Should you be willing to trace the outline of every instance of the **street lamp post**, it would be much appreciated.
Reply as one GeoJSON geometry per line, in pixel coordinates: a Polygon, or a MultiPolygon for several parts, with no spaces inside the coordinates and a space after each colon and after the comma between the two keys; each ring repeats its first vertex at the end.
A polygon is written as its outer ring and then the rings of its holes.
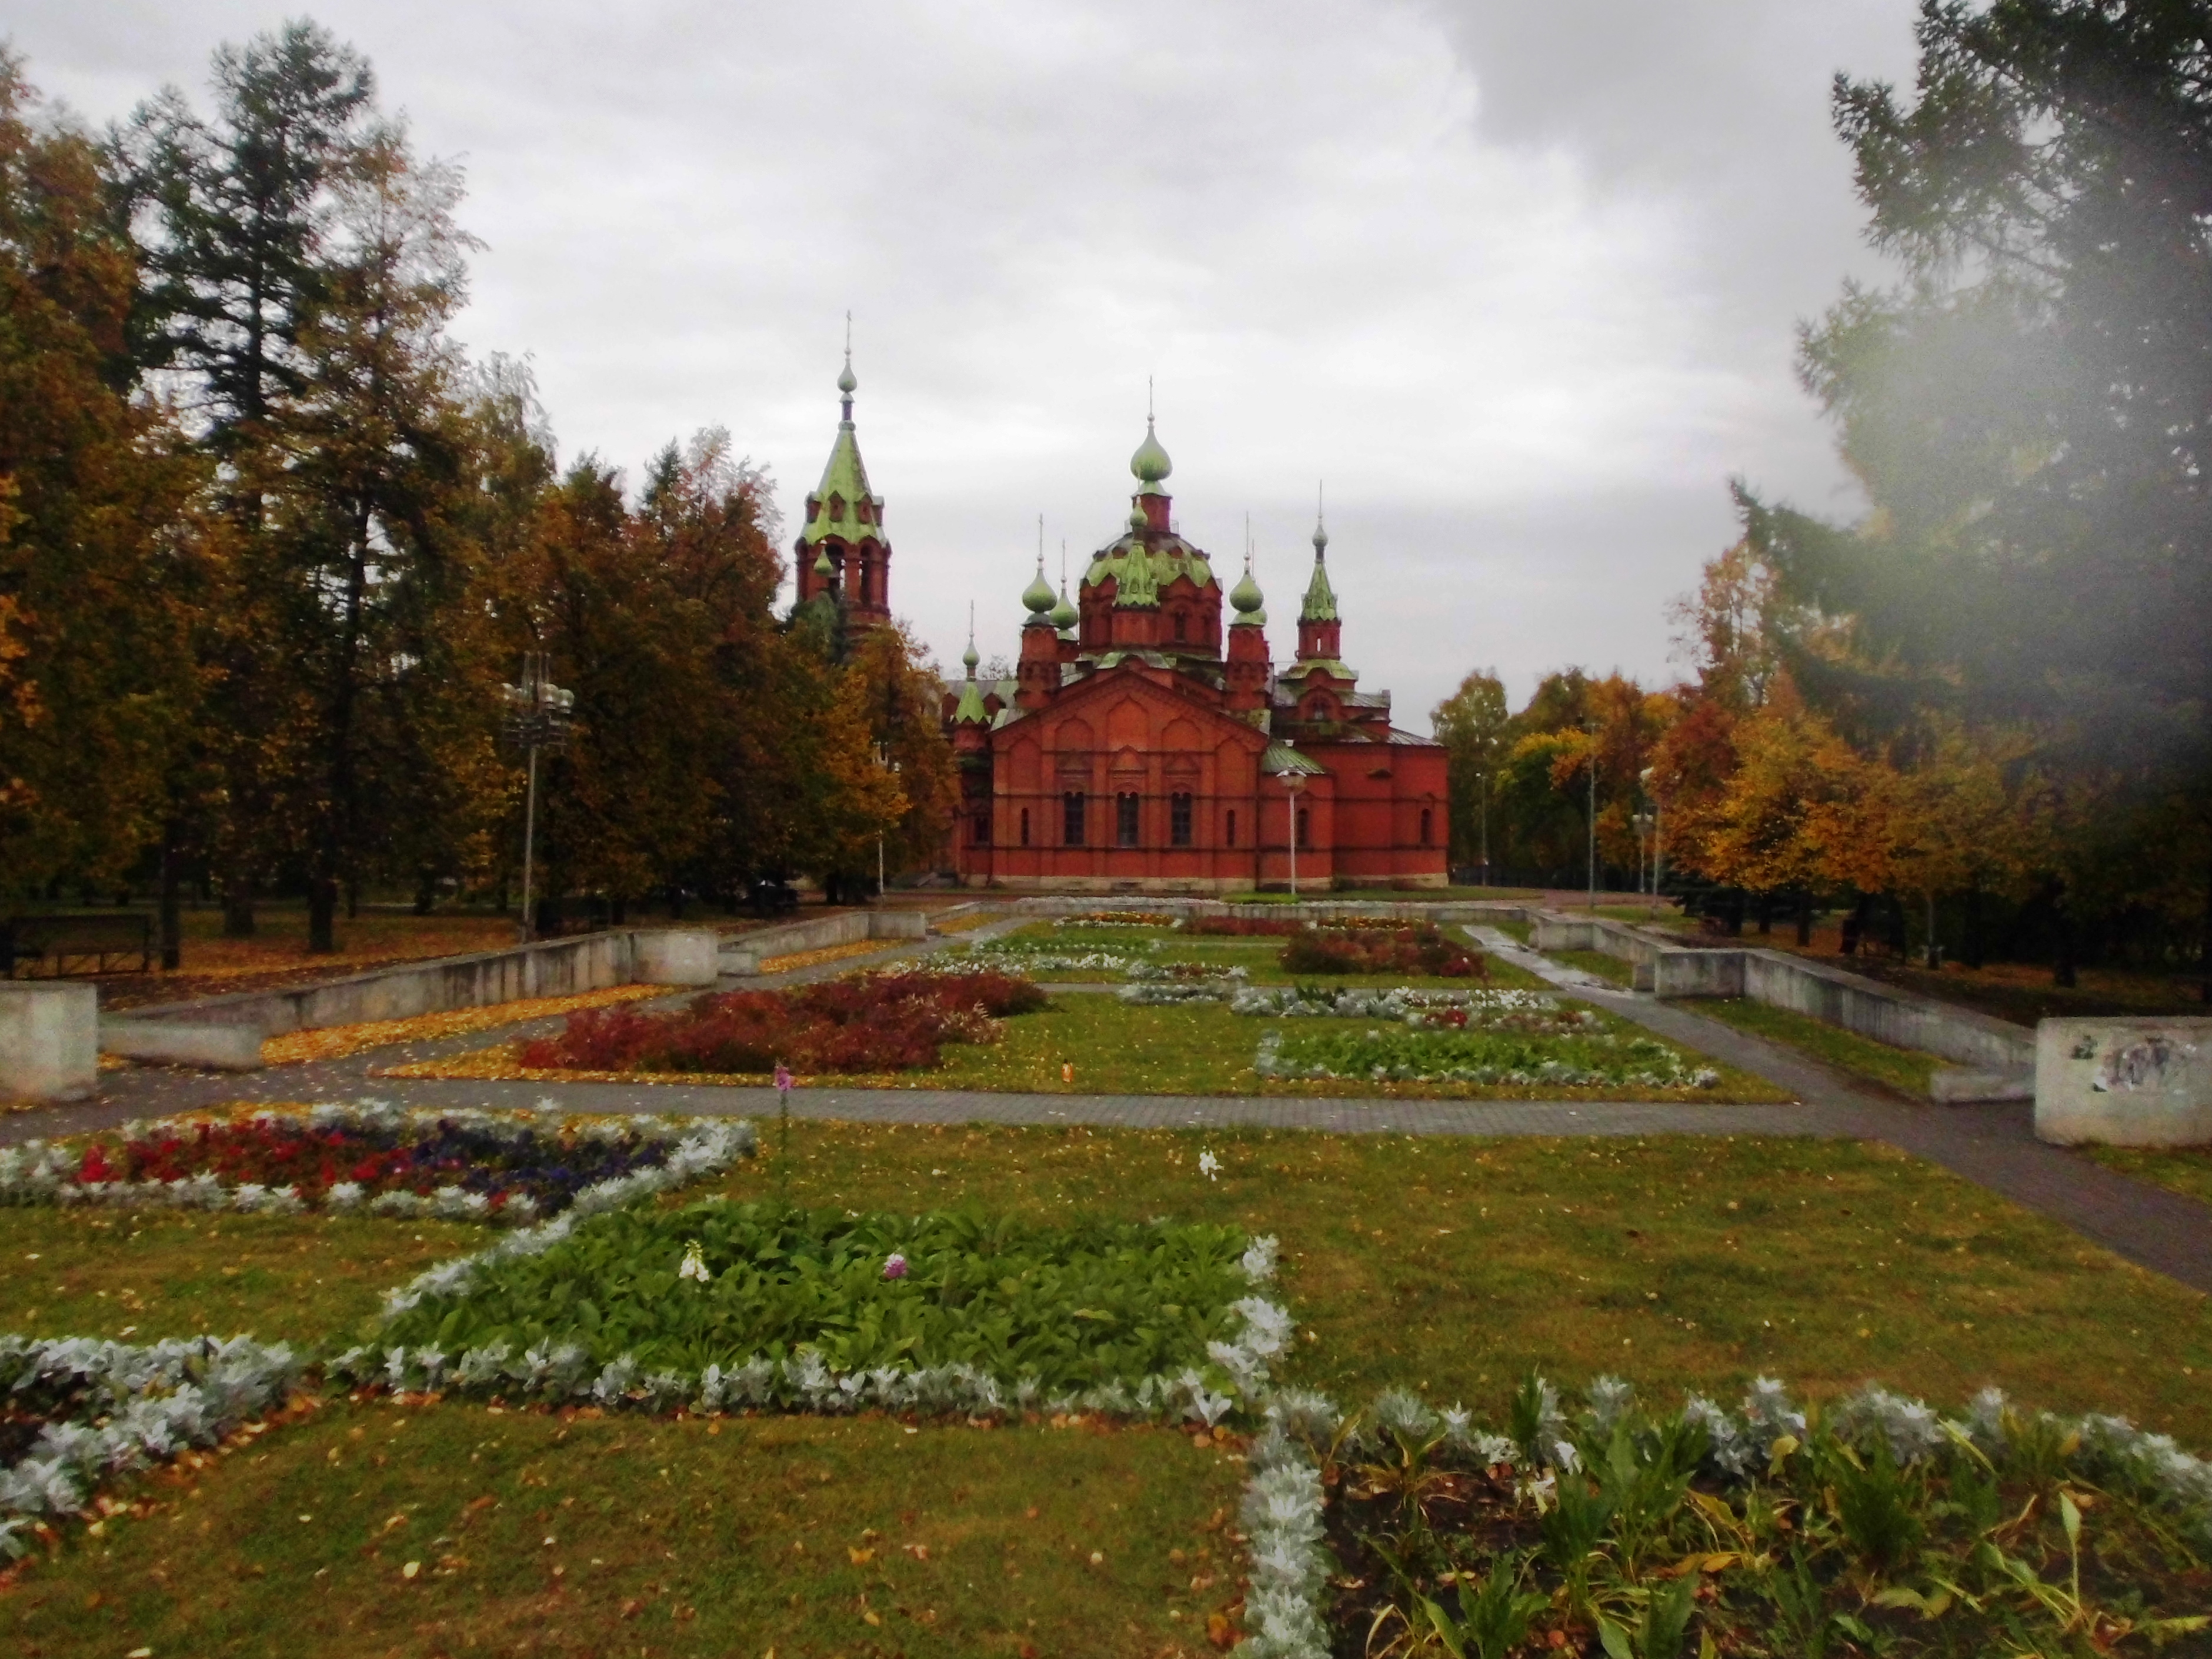
{"type": "Polygon", "coordinates": [[[530,652],[525,655],[520,684],[502,685],[500,695],[505,706],[504,731],[509,743],[527,751],[527,775],[522,901],[519,937],[526,944],[535,935],[532,906],[535,810],[540,750],[556,751],[565,746],[574,701],[574,692],[552,684],[547,674],[544,653],[530,652]]]}
{"type": "Polygon", "coordinates": [[[1663,878],[1663,803],[1655,786],[1656,768],[1646,768],[1640,773],[1640,780],[1653,806],[1653,829],[1651,891],[1656,896],[1659,893],[1663,878]]]}
{"type": "MultiPolygon", "coordinates": [[[[1632,815],[1632,821],[1637,834],[1639,863],[1638,878],[1639,893],[1646,891],[1644,883],[1647,866],[1644,853],[1646,837],[1653,831],[1656,821],[1653,813],[1639,811],[1632,815]]],[[[1656,880],[1650,890],[1656,893],[1656,880]]]]}
{"type": "MultiPolygon", "coordinates": [[[[879,742],[874,745],[874,760],[878,768],[896,777],[901,769],[900,763],[890,757],[888,742],[879,742]]],[[[878,836],[878,897],[883,896],[886,890],[884,839],[883,831],[879,829],[878,836]]]]}
{"type": "Polygon", "coordinates": [[[1305,782],[1304,775],[1295,770],[1283,773],[1282,781],[1286,794],[1288,823],[1290,895],[1294,902],[1297,895],[1297,797],[1305,782]]]}
{"type": "Polygon", "coordinates": [[[1588,762],[1589,781],[1588,813],[1588,877],[1589,887],[1588,907],[1593,914],[1596,907],[1597,883],[1595,786],[1597,778],[1598,745],[1598,728],[1593,725],[1586,728],[1590,741],[1588,762]]]}
{"type": "Polygon", "coordinates": [[[1480,885],[1486,887],[1489,885],[1489,861],[1487,846],[1487,795],[1489,772],[1487,767],[1479,775],[1480,786],[1480,885]]]}

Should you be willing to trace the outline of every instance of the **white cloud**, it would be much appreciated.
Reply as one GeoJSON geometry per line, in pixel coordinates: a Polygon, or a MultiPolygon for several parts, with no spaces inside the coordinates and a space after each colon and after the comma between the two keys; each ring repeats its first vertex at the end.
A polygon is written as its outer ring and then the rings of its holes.
{"type": "MultiPolygon", "coordinates": [[[[349,4],[317,15],[375,61],[386,104],[409,112],[422,149],[467,162],[467,225],[487,241],[461,331],[473,348],[531,354],[562,444],[635,466],[666,439],[714,423],[775,471],[790,514],[828,453],[842,311],[855,311],[861,440],[895,541],[894,601],[951,661],[975,599],[984,651],[1012,650],[1037,513],[1079,553],[1119,528],[1148,374],[1155,377],[1182,525],[1231,567],[1251,512],[1281,655],[1306,570],[1313,480],[1326,474],[1348,656],[1414,726],[1471,665],[1495,662],[1521,695],[1544,669],[1572,662],[1665,675],[1664,603],[1730,535],[1724,480],[1735,471],[1827,507],[1840,478],[1790,370],[1791,321],[1824,304],[1854,255],[1846,161],[1825,132],[1825,78],[1835,67],[1895,69],[1909,46],[1907,0],[1805,9],[1788,0],[1707,0],[1658,12],[1628,0],[1458,8],[1387,3],[870,4],[840,7],[349,4]]],[[[35,81],[101,120],[171,80],[202,96],[208,51],[281,21],[281,10],[212,0],[86,8],[34,0],[13,24],[35,81]]]]}

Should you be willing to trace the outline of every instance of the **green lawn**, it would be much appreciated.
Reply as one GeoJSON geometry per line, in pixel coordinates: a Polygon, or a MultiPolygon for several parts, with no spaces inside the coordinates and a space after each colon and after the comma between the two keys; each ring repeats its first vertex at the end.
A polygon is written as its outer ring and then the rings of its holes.
{"type": "Polygon", "coordinates": [[[1938,1056],[1885,1044],[1802,1014],[1745,999],[1699,999],[1687,1005],[1695,1012],[1714,1018],[1753,1035],[1788,1046],[1834,1067],[1922,1101],[1929,1099],[1931,1074],[1942,1062],[1938,1056]]]}
{"type": "Polygon", "coordinates": [[[6,1648],[29,1659],[119,1659],[124,1654],[384,1655],[538,1652],[596,1656],[860,1655],[1145,1654],[1204,1649],[1204,1619],[1237,1595],[1237,1553],[1220,1522],[1237,1505],[1243,1465],[1169,1430],[906,1427],[886,1419],[650,1419],[337,1402],[197,1473],[161,1474],[140,1483],[149,1512],[106,1522],[101,1537],[27,1571],[0,1605],[6,1648]]]}
{"type": "MultiPolygon", "coordinates": [[[[1267,1029],[1328,1028],[1350,1022],[1271,1019],[1237,1015],[1218,1003],[1138,1007],[1103,993],[1061,993],[1043,1012],[1008,1018],[1003,1040],[996,1044],[947,1046],[937,1070],[871,1078],[819,1079],[826,1086],[860,1083],[887,1087],[1083,1094],[1200,1094],[1491,1099],[1674,1099],[1729,1103],[1784,1101],[1790,1095],[1762,1079],[1717,1064],[1721,1085],[1707,1090],[1620,1088],[1262,1079],[1252,1070],[1258,1043],[1267,1029]],[[1075,1067],[1072,1079],[1062,1077],[1066,1064],[1075,1067]]],[[[1600,1011],[1604,1030],[1649,1035],[1600,1011]]]]}
{"type": "Polygon", "coordinates": [[[1627,987],[1632,983],[1632,965],[1620,958],[1601,951],[1552,950],[1544,953],[1548,958],[1563,965],[1577,969],[1618,986],[1627,987]]]}
{"type": "Polygon", "coordinates": [[[379,1309],[382,1291],[444,1259],[484,1247],[492,1230],[465,1224],[317,1215],[278,1216],[0,1207],[0,1329],[36,1336],[88,1335],[143,1341],[191,1335],[245,1334],[314,1344],[346,1336],[379,1309]]]}
{"type": "Polygon", "coordinates": [[[2079,1149],[2098,1163],[2125,1174],[2212,1206],[2212,1147],[2153,1149],[2096,1146],[2079,1149]]]}
{"type": "MultiPolygon", "coordinates": [[[[151,1474],[125,1491],[153,1506],[21,1571],[0,1609],[11,1651],[46,1656],[510,1651],[805,1654],[1195,1655],[1207,1650],[1201,1620],[1236,1594],[1236,1569],[1217,1517],[1232,1513],[1242,1465],[1170,1431],[906,1425],[881,1418],[684,1420],[501,1413],[450,1401],[426,1409],[337,1402],[189,1472],[151,1474]]],[[[1658,1403],[1693,1388],[1728,1401],[1762,1371],[1817,1397],[1875,1379],[1949,1405],[1993,1382],[2033,1406],[2119,1412],[2198,1449],[2212,1443],[2212,1311],[2207,1301],[1942,1171],[1883,1147],[1799,1139],[1510,1139],[811,1123],[793,1125],[790,1194],[802,1204],[907,1212],[959,1204],[1040,1218],[1164,1216],[1275,1233],[1282,1241],[1281,1294],[1304,1328],[1284,1376],[1354,1401],[1400,1385],[1502,1419],[1510,1384],[1532,1364],[1571,1386],[1613,1370],[1658,1403]]],[[[394,1283],[435,1250],[429,1226],[404,1221],[165,1218],[200,1224],[178,1247],[252,1270],[227,1281],[226,1322],[266,1337],[319,1338],[356,1317],[363,1303],[308,1296],[313,1278],[394,1283]]],[[[26,1209],[0,1213],[15,1259],[70,1260],[69,1325],[107,1311],[97,1289],[161,1285],[130,1217],[26,1209]]],[[[764,1158],[663,1200],[767,1196],[779,1172],[764,1158]]]]}

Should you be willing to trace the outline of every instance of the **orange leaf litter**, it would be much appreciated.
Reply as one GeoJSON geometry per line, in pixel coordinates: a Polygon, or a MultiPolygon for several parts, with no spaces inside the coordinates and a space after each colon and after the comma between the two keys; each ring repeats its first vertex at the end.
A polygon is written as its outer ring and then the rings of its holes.
{"type": "Polygon", "coordinates": [[[529,999],[485,1006],[421,1015],[410,1018],[374,1022],[300,1031],[265,1039],[261,1048],[264,1064],[272,1065],[328,1060],[379,1046],[465,1035],[520,1022],[561,1016],[579,1011],[671,994],[671,987],[631,984],[557,998],[529,999]]]}

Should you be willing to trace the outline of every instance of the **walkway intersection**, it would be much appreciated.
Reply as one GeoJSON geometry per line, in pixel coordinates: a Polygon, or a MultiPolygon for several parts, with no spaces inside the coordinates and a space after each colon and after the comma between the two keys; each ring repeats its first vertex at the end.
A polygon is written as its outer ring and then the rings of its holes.
{"type": "MultiPolygon", "coordinates": [[[[907,1089],[808,1088],[793,1094],[794,1116],[867,1122],[1051,1124],[1171,1129],[1247,1127],[1354,1133],[1491,1135],[1807,1135],[1884,1141],[2057,1220],[2137,1265],[2212,1293],[2212,1208],[2036,1140],[2026,1104],[1948,1106],[1911,1102],[1727,1025],[1551,962],[1492,927],[1471,929],[1486,948],[1569,992],[1670,1039],[1790,1090],[1796,1102],[1783,1105],[1047,1094],[907,1089]]],[[[103,1074],[96,1099],[0,1117],[0,1145],[114,1127],[131,1120],[221,1104],[380,1097],[425,1107],[525,1108],[555,1100],[567,1110],[766,1116],[777,1109],[774,1090],[701,1085],[510,1082],[380,1077],[376,1069],[482,1048],[487,1032],[371,1050],[343,1058],[231,1077],[146,1066],[103,1074]]],[[[942,939],[744,983],[747,988],[796,984],[931,952],[955,941],[942,939]]],[[[554,1019],[501,1028],[507,1041],[558,1027],[554,1019]]],[[[1097,994],[1111,988],[1053,988],[1097,994]]]]}

